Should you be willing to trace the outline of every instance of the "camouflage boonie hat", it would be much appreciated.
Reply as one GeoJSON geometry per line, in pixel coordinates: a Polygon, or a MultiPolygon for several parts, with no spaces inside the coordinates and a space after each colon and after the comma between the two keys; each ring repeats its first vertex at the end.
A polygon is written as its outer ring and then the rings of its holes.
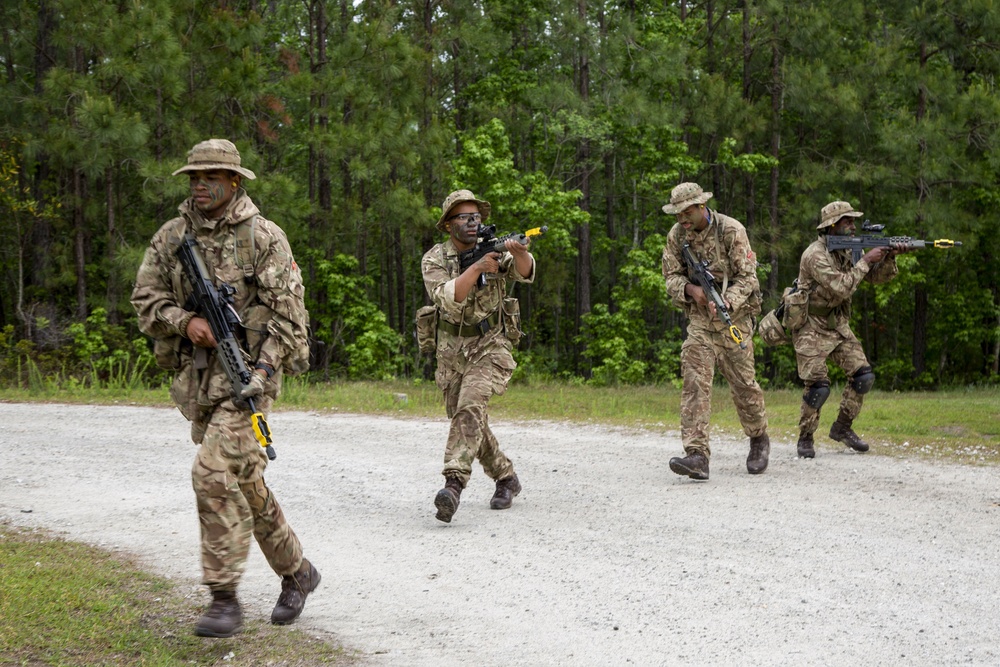
{"type": "Polygon", "coordinates": [[[822,229],[834,225],[843,217],[859,217],[863,216],[863,212],[855,211],[850,203],[843,201],[835,201],[828,204],[821,209],[821,219],[817,229],[822,229]]]}
{"type": "Polygon", "coordinates": [[[713,192],[704,192],[701,186],[696,183],[690,182],[686,182],[678,185],[672,190],[671,194],[670,203],[663,206],[662,209],[664,213],[672,215],[679,213],[694,204],[703,204],[713,197],[713,192]]]}
{"type": "Polygon", "coordinates": [[[206,171],[216,169],[225,169],[239,174],[253,181],[256,177],[254,172],[241,166],[241,156],[235,145],[230,141],[223,139],[209,139],[195,145],[188,153],[187,165],[173,172],[174,175],[192,171],[206,171]]]}
{"type": "Polygon", "coordinates": [[[468,202],[475,202],[482,217],[484,223],[489,216],[491,211],[491,204],[487,201],[478,199],[471,191],[463,189],[452,192],[447,196],[442,205],[442,214],[436,225],[437,229],[443,232],[448,232],[449,229],[447,221],[452,208],[461,203],[468,202]]]}

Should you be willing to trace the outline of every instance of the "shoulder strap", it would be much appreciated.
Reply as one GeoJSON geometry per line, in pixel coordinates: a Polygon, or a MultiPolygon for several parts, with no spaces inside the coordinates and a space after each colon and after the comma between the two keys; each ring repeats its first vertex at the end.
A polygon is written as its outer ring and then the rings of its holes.
{"type": "Polygon", "coordinates": [[[720,215],[716,212],[713,216],[713,224],[715,225],[716,247],[716,259],[723,267],[723,278],[721,294],[724,296],[728,286],[728,262],[722,262],[719,253],[722,246],[721,234],[722,220],[720,215]]]}
{"type": "Polygon", "coordinates": [[[255,233],[257,221],[259,216],[255,214],[248,222],[239,223],[234,236],[234,252],[238,266],[242,268],[244,278],[248,283],[255,280],[255,268],[256,256],[255,233]]]}

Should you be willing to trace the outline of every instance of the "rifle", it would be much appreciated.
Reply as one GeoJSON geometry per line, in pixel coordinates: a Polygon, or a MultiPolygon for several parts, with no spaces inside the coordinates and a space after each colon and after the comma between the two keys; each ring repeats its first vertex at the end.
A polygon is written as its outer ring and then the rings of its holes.
{"type": "Polygon", "coordinates": [[[715,305],[718,316],[727,326],[731,337],[742,349],[746,349],[746,344],[743,335],[737,327],[733,324],[732,319],[724,300],[716,288],[714,275],[709,271],[709,264],[707,260],[696,260],[688,242],[685,242],[682,247],[682,255],[690,270],[694,275],[695,281],[701,288],[708,299],[715,305]]]}
{"type": "Polygon", "coordinates": [[[848,249],[852,251],[852,263],[857,264],[866,249],[882,247],[888,247],[899,244],[911,249],[922,249],[927,247],[942,248],[949,248],[961,246],[961,242],[948,239],[942,239],[931,241],[916,239],[906,236],[884,236],[885,225],[879,224],[872,224],[868,219],[862,223],[862,231],[873,233],[856,236],[839,236],[827,235],[826,239],[828,251],[843,249],[848,249]]]}
{"type": "Polygon", "coordinates": [[[242,390],[249,385],[252,371],[246,365],[242,351],[236,337],[237,327],[242,328],[242,322],[232,302],[236,289],[227,283],[222,283],[218,289],[208,277],[208,272],[195,237],[190,233],[186,233],[176,253],[193,287],[192,297],[195,303],[196,311],[207,320],[217,344],[216,350],[221,364],[230,383],[234,397],[245,401],[251,413],[251,422],[254,435],[270,460],[275,460],[276,454],[272,445],[271,432],[262,412],[258,411],[252,397],[244,399],[240,398],[242,390]]]}
{"type": "MultiPolygon", "coordinates": [[[[496,225],[485,226],[480,223],[477,233],[477,243],[474,247],[459,253],[460,271],[464,272],[469,267],[487,255],[494,252],[501,253],[506,252],[505,244],[507,240],[513,239],[524,245],[528,245],[529,239],[547,233],[547,226],[530,229],[522,234],[516,233],[511,233],[495,238],[496,225]]],[[[480,288],[485,286],[485,274],[480,274],[476,284],[480,288]]]]}

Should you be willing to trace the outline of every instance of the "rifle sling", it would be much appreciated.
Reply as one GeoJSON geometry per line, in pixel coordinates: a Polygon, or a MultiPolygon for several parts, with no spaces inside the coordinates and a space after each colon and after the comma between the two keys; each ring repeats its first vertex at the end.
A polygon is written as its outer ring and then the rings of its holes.
{"type": "Polygon", "coordinates": [[[496,311],[477,324],[471,325],[458,325],[443,319],[438,319],[438,329],[456,336],[465,337],[481,336],[497,326],[499,322],[499,311],[496,311]]]}

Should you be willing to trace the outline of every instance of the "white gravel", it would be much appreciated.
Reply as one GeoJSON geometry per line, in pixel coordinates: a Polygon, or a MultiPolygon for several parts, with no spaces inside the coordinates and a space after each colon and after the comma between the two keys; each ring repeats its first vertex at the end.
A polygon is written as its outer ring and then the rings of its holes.
{"type": "MultiPolygon", "coordinates": [[[[666,461],[681,451],[678,434],[544,422],[494,423],[493,429],[516,465],[524,490],[509,512],[487,509],[493,486],[478,466],[451,525],[434,520],[433,497],[438,488],[447,422],[278,411],[271,418],[278,456],[266,476],[311,559],[323,573],[323,584],[309,599],[299,625],[334,637],[371,665],[441,666],[560,665],[1000,665],[1000,493],[998,469],[859,455],[821,441],[815,461],[797,460],[792,442],[773,442],[770,469],[760,477],[745,474],[746,440],[715,439],[710,482],[698,483],[670,474],[666,461]]],[[[0,403],[6,439],[0,471],[0,518],[21,525],[46,527],[73,539],[137,554],[150,569],[195,590],[200,577],[197,521],[189,474],[195,451],[182,416],[170,409],[0,403]]],[[[239,594],[249,615],[266,619],[280,587],[255,545],[239,594]]]]}

